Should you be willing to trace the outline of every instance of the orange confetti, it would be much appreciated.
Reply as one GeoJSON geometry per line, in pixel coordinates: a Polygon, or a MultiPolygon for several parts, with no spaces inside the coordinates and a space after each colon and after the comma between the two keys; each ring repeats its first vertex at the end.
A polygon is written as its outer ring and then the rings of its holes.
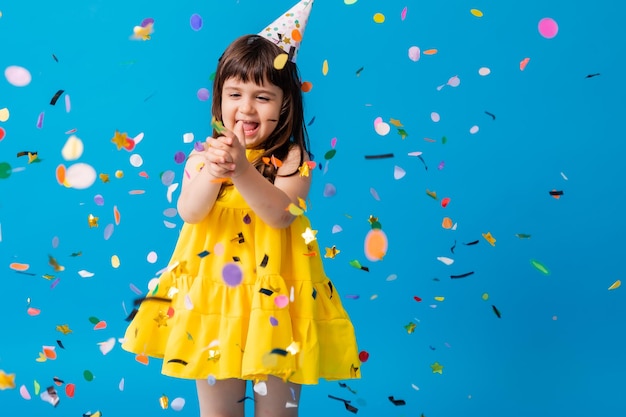
{"type": "Polygon", "coordinates": [[[451,229],[453,225],[452,219],[448,217],[445,217],[442,222],[442,227],[445,229],[451,229]]]}
{"type": "Polygon", "coordinates": [[[367,259],[371,261],[381,261],[386,254],[388,247],[388,240],[386,234],[380,229],[371,229],[366,236],[364,244],[364,251],[367,259]]]}
{"type": "Polygon", "coordinates": [[[59,185],[64,185],[65,181],[66,167],[62,164],[61,164],[57,166],[56,171],[56,178],[59,185]]]}
{"type": "Polygon", "coordinates": [[[302,41],[302,36],[301,32],[297,29],[293,29],[291,35],[291,37],[293,41],[298,42],[302,41]]]}
{"type": "Polygon", "coordinates": [[[148,365],[149,361],[149,357],[147,355],[143,354],[137,354],[135,358],[136,361],[144,365],[148,365]]]}
{"type": "Polygon", "coordinates": [[[54,347],[52,347],[44,346],[43,351],[44,354],[47,359],[54,360],[57,358],[57,355],[55,350],[54,347]]]}
{"type": "Polygon", "coordinates": [[[438,50],[436,49],[429,49],[422,52],[425,55],[433,55],[438,53],[438,50]]]}
{"type": "Polygon", "coordinates": [[[41,310],[36,308],[30,307],[27,310],[27,314],[31,316],[36,316],[40,314],[41,310]]]}
{"type": "Polygon", "coordinates": [[[117,208],[117,206],[114,206],[113,211],[114,209],[114,214],[115,224],[118,225],[120,224],[120,218],[121,216],[119,211],[117,208]]]}
{"type": "Polygon", "coordinates": [[[94,330],[106,329],[107,325],[106,321],[100,321],[94,326],[94,330]]]}
{"type": "Polygon", "coordinates": [[[520,63],[520,70],[523,71],[526,67],[528,63],[530,60],[530,58],[524,58],[520,63]]]}
{"type": "Polygon", "coordinates": [[[561,194],[557,193],[557,190],[553,189],[553,193],[550,193],[550,195],[554,198],[558,200],[559,198],[560,200],[561,194]]]}
{"type": "Polygon", "coordinates": [[[16,271],[23,272],[29,269],[29,265],[28,264],[16,263],[11,263],[9,267],[14,270],[16,271]]]}
{"type": "Polygon", "coordinates": [[[312,83],[308,81],[304,81],[303,83],[302,81],[301,88],[302,92],[308,93],[307,92],[311,91],[313,84],[312,83]]]}

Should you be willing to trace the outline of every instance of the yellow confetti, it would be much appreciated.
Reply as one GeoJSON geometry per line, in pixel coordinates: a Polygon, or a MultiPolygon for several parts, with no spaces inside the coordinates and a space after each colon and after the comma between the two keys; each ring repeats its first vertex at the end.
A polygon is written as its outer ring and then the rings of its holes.
{"type": "Polygon", "coordinates": [[[5,122],[9,120],[10,114],[9,109],[7,108],[4,108],[0,109],[0,122],[5,122]]]}
{"type": "Polygon", "coordinates": [[[492,236],[490,232],[486,232],[488,233],[483,233],[482,236],[493,246],[495,246],[496,239],[492,236]]]}
{"type": "Polygon", "coordinates": [[[445,300],[445,297],[441,296],[437,296],[433,298],[437,301],[440,301],[441,302],[445,300]]]}
{"type": "Polygon", "coordinates": [[[308,244],[316,240],[316,238],[317,230],[313,230],[308,227],[307,227],[304,233],[301,234],[305,241],[305,244],[309,245],[308,244]]]}
{"type": "Polygon", "coordinates": [[[291,214],[295,216],[299,216],[303,214],[304,212],[304,210],[293,203],[290,203],[286,210],[290,212],[291,214]]]}
{"type": "Polygon", "coordinates": [[[168,396],[164,395],[160,397],[159,401],[160,405],[164,410],[168,408],[169,402],[168,396]]]}
{"type": "Polygon", "coordinates": [[[119,179],[123,178],[124,174],[122,170],[117,170],[115,173],[115,177],[119,179]]]}
{"type": "Polygon", "coordinates": [[[388,122],[397,127],[403,127],[402,123],[399,120],[391,118],[388,122]]]}
{"type": "Polygon", "coordinates": [[[329,69],[328,60],[324,60],[322,67],[322,72],[325,77],[328,73],[329,69]]]}
{"type": "Polygon", "coordinates": [[[483,12],[477,9],[471,9],[470,11],[472,15],[474,15],[476,17],[483,17],[483,12]]]}
{"type": "Polygon", "coordinates": [[[484,293],[482,296],[482,298],[485,302],[486,301],[489,299],[489,295],[488,293],[484,293]]]}
{"type": "Polygon", "coordinates": [[[98,222],[99,218],[91,214],[89,214],[88,219],[88,224],[90,228],[94,227],[98,227],[98,222]]]}
{"type": "Polygon", "coordinates": [[[380,13],[376,13],[373,17],[374,22],[379,23],[379,24],[384,22],[385,21],[385,17],[384,14],[380,13]]]}
{"type": "Polygon", "coordinates": [[[325,249],[326,253],[325,254],[325,258],[329,258],[334,259],[336,255],[340,253],[340,250],[336,248],[337,247],[333,245],[331,248],[326,247],[325,249]]]}
{"type": "Polygon", "coordinates": [[[282,70],[285,66],[288,61],[288,54],[285,53],[281,53],[275,57],[274,62],[273,64],[275,69],[280,70],[282,70]]]}
{"type": "Polygon", "coordinates": [[[56,326],[56,330],[66,335],[73,332],[72,331],[71,329],[70,329],[68,324],[64,324],[62,325],[58,325],[56,326]]]}
{"type": "Polygon", "coordinates": [[[113,255],[111,258],[111,264],[113,268],[117,268],[119,267],[121,263],[119,258],[117,255],[113,255]]]}
{"type": "Polygon", "coordinates": [[[616,280],[608,289],[609,290],[613,290],[619,288],[621,286],[621,282],[620,280],[616,280]]]}
{"type": "Polygon", "coordinates": [[[435,364],[430,365],[433,373],[437,373],[442,374],[443,368],[444,367],[437,362],[433,363],[435,364]]]}
{"type": "Polygon", "coordinates": [[[2,370],[0,370],[0,390],[10,389],[14,389],[15,387],[15,374],[7,374],[2,370]]]}

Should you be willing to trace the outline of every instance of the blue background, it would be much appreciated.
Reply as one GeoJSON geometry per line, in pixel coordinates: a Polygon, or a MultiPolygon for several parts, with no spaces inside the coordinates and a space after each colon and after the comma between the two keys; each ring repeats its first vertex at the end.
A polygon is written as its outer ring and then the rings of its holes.
{"type": "MultiPolygon", "coordinates": [[[[304,388],[300,416],[351,415],[332,395],[351,401],[360,416],[553,416],[625,416],[624,288],[608,289],[617,279],[623,279],[624,188],[622,119],[625,111],[623,6],[614,1],[577,2],[528,0],[523,2],[411,1],[316,1],[298,60],[303,80],[310,81],[314,88],[304,96],[314,159],[326,169],[315,170],[308,212],[321,247],[337,246],[341,253],[324,262],[356,327],[359,348],[371,355],[362,367],[362,380],[345,381],[351,390],[331,381],[304,388]],[[370,215],[378,217],[390,243],[383,261],[368,262],[363,251],[370,215]],[[400,120],[409,136],[402,140],[394,124],[386,137],[374,131],[375,118],[400,120]],[[549,40],[538,33],[538,22],[546,16],[557,20],[559,35],[549,40]],[[414,62],[407,57],[410,46],[439,50],[414,62]],[[458,225],[456,230],[444,230],[441,219],[448,216],[458,225]],[[393,159],[366,160],[364,155],[394,153],[393,159]],[[530,263],[538,260],[551,271],[545,276],[530,263]],[[335,158],[323,159],[336,137],[335,158]],[[336,196],[324,197],[326,184],[336,187],[336,196]],[[455,75],[462,81],[457,88],[444,84],[455,75]],[[493,247],[481,235],[489,231],[497,240],[493,247]],[[407,172],[403,178],[394,179],[395,165],[407,172]],[[351,266],[353,259],[368,267],[369,273],[351,266]],[[449,267],[436,259],[441,255],[455,260],[449,267]],[[393,406],[389,396],[407,401],[405,406],[393,406]],[[475,274],[461,280],[449,276],[471,271],[475,274]],[[374,23],[374,13],[384,13],[385,23],[374,23]],[[551,190],[564,190],[560,200],[548,195],[551,190]],[[436,362],[444,366],[441,375],[430,367],[436,362]],[[445,195],[452,200],[446,209],[439,204],[445,195]],[[480,19],[469,12],[473,7],[485,13],[480,19]],[[491,75],[479,76],[480,67],[491,68],[491,75]],[[441,114],[440,122],[431,121],[431,111],[441,114]],[[519,70],[522,59],[531,58],[524,71],[519,70]],[[322,61],[328,60],[328,75],[322,74],[322,61]],[[423,162],[408,153],[422,151],[423,162]],[[437,191],[437,202],[425,190],[437,191]],[[404,326],[417,324],[412,334],[404,326]]],[[[210,102],[197,99],[197,89],[212,87],[209,78],[223,49],[238,35],[257,32],[290,7],[293,1],[177,1],[66,0],[61,2],[14,0],[0,4],[1,69],[17,64],[31,71],[32,83],[20,88],[0,79],[0,107],[11,111],[0,146],[0,160],[13,166],[12,176],[0,180],[0,276],[3,298],[0,317],[0,370],[15,375],[16,389],[0,390],[2,416],[78,416],[99,410],[104,416],[163,415],[198,416],[194,382],[163,377],[157,359],[145,367],[118,346],[103,356],[97,343],[123,336],[136,284],[141,290],[167,263],[182,222],[165,211],[174,208],[179,189],[170,201],[160,175],[171,170],[179,184],[183,168],[173,160],[176,151],[190,152],[182,134],[193,133],[198,141],[210,134],[210,102]],[[70,129],[86,144],[80,160],[111,178],[81,191],[58,185],[54,171],[59,164],[72,165],[60,155],[70,129]],[[61,400],[56,409],[34,394],[34,380],[44,389],[57,377],[76,386],[75,397],[67,398],[64,386],[57,387],[61,400]],[[111,140],[116,130],[145,137],[133,152],[143,156],[143,167],[132,167],[127,150],[117,150],[111,140]],[[129,40],[133,28],[151,16],[155,31],[149,41],[129,40]],[[160,408],[159,397],[186,399],[182,412],[160,408]],[[44,346],[56,346],[57,360],[35,361],[44,346]],[[105,225],[112,224],[115,205],[122,217],[109,240],[104,237],[105,225]],[[203,16],[204,26],[195,32],[188,23],[195,12],[203,16]],[[36,151],[41,161],[29,164],[21,151],[36,151]],[[51,254],[66,269],[57,273],[47,262],[51,254]],[[29,264],[26,275],[9,268],[13,262],[29,264]],[[91,316],[107,322],[107,329],[94,330],[91,316]],[[59,88],[66,91],[54,107],[49,101],[59,88]],[[88,215],[99,216],[99,227],[89,228],[88,215]],[[65,336],[55,328],[67,323],[73,332],[65,336]],[[30,391],[30,402],[19,396],[22,384],[30,391]],[[156,264],[146,261],[151,250],[159,254],[156,264]],[[46,112],[42,128],[35,127],[39,113],[46,112]],[[71,96],[71,111],[64,109],[65,94],[71,96]],[[111,256],[118,255],[122,265],[112,268],[111,256]],[[27,315],[27,307],[39,308],[39,316],[27,315]],[[83,371],[90,370],[96,379],[86,382],[83,371]],[[104,197],[104,205],[95,204],[95,195],[104,197]],[[80,269],[96,274],[82,279],[80,269]]]]}

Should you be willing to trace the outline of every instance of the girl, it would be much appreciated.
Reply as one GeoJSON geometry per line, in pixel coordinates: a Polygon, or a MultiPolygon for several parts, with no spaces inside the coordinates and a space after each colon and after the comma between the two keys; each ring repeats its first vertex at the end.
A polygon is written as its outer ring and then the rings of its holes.
{"type": "Polygon", "coordinates": [[[360,365],[353,327],[332,283],[325,275],[315,235],[307,218],[299,212],[310,188],[308,140],[304,123],[301,85],[293,51],[284,67],[275,65],[276,57],[285,51],[264,36],[248,35],[235,40],[220,57],[213,87],[214,131],[202,150],[194,150],[187,160],[178,207],[179,213],[185,222],[169,265],[133,316],[126,333],[123,348],[136,354],[163,358],[162,374],[196,380],[201,417],[243,417],[246,380],[254,381],[255,416],[297,417],[301,384],[317,384],[319,377],[331,380],[358,378],[360,365]]]}

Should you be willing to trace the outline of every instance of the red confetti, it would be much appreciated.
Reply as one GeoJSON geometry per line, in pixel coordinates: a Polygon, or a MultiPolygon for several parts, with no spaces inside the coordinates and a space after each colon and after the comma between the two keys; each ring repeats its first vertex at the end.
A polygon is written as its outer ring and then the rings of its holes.
{"type": "Polygon", "coordinates": [[[369,353],[365,351],[361,351],[359,354],[359,360],[364,363],[365,361],[366,363],[369,358],[369,353]]]}
{"type": "Polygon", "coordinates": [[[65,390],[66,394],[69,398],[73,398],[75,393],[75,385],[76,384],[70,383],[66,385],[65,390]]]}
{"type": "Polygon", "coordinates": [[[419,297],[417,296],[415,296],[413,297],[415,301],[420,302],[423,300],[419,297]]]}

